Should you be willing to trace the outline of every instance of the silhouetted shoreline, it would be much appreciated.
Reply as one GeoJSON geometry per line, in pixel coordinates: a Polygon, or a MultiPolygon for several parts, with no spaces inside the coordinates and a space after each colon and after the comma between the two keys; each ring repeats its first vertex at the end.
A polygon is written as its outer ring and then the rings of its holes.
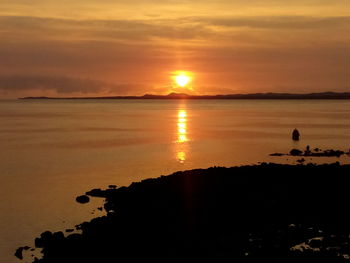
{"type": "Polygon", "coordinates": [[[41,99],[47,100],[52,99],[52,100],[67,99],[129,99],[127,100],[134,99],[195,99],[224,99],[228,100],[232,99],[234,100],[247,99],[251,100],[252,99],[272,100],[276,99],[280,100],[307,99],[313,100],[314,99],[337,100],[350,99],[350,93],[346,92],[342,93],[334,92],[323,92],[321,93],[296,94],[286,93],[265,93],[243,94],[236,94],[214,95],[190,95],[182,93],[171,93],[167,95],[160,95],[146,94],[142,96],[115,96],[93,97],[30,97],[18,98],[27,100],[32,99],[40,100],[41,99]]]}
{"type": "MultiPolygon", "coordinates": [[[[350,258],[350,217],[348,209],[350,199],[348,183],[350,165],[329,164],[319,165],[285,165],[264,163],[259,165],[226,168],[217,167],[179,172],[153,179],[147,179],[126,187],[110,186],[107,190],[96,189],[86,192],[87,196],[105,198],[106,215],[81,224],[77,227],[82,233],[45,232],[35,240],[36,248],[42,248],[43,259],[33,259],[35,263],[65,262],[255,262],[348,262],[350,258]]],[[[30,247],[22,247],[17,250],[16,256],[22,258],[22,252],[29,253],[30,247]]],[[[89,198],[79,198],[84,204],[89,198]]]]}

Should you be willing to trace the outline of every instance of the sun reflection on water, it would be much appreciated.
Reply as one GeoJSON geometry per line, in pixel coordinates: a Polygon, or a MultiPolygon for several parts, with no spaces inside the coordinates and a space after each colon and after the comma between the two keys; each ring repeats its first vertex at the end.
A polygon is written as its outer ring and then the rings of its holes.
{"type": "Polygon", "coordinates": [[[184,163],[186,159],[186,153],[182,151],[178,151],[180,152],[177,152],[177,158],[180,163],[184,163]]]}
{"type": "Polygon", "coordinates": [[[177,160],[181,163],[184,163],[186,159],[186,146],[187,148],[186,142],[188,142],[188,119],[186,110],[182,109],[181,108],[178,112],[177,125],[177,131],[176,152],[176,156],[177,160]]]}
{"type": "Polygon", "coordinates": [[[187,136],[187,114],[186,110],[179,110],[178,113],[178,119],[177,123],[178,129],[177,133],[178,135],[178,143],[182,143],[188,141],[187,136]]]}

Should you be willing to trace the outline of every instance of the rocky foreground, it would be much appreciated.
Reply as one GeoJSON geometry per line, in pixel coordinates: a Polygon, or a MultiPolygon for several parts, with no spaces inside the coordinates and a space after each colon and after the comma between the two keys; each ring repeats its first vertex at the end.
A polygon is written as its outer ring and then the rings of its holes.
{"type": "MultiPolygon", "coordinates": [[[[203,262],[279,262],[284,263],[299,262],[350,262],[350,192],[349,187],[350,165],[329,164],[325,165],[291,165],[261,164],[261,165],[226,168],[217,167],[180,172],[154,179],[149,179],[120,188],[111,187],[106,190],[95,189],[86,194],[90,196],[105,198],[106,215],[77,226],[82,234],[71,234],[45,232],[35,240],[36,249],[42,249],[43,258],[31,261],[36,263],[77,262],[203,262]]],[[[31,251],[29,246],[17,249],[16,255],[21,259],[23,250],[31,251]]],[[[77,199],[83,203],[89,200],[86,195],[77,199]]]]}

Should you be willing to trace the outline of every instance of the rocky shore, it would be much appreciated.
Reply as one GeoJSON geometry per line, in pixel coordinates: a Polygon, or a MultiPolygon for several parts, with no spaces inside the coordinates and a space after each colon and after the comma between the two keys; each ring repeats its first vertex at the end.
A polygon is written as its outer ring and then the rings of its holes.
{"type": "Polygon", "coordinates": [[[273,153],[269,155],[272,156],[294,156],[313,157],[338,157],[338,158],[344,155],[346,155],[350,156],[350,149],[347,153],[341,150],[336,150],[332,149],[324,150],[317,148],[311,150],[309,146],[304,150],[295,149],[291,149],[289,153],[273,153]]]}
{"type": "MultiPolygon", "coordinates": [[[[350,195],[348,180],[350,175],[350,165],[329,164],[319,165],[284,165],[263,163],[259,165],[227,168],[217,167],[180,172],[132,184],[128,187],[110,186],[107,190],[95,189],[76,199],[82,203],[88,202],[90,198],[104,198],[107,215],[76,226],[82,233],[45,232],[35,239],[36,250],[42,250],[42,258],[29,259],[34,263],[91,262],[223,262],[279,262],[284,263],[299,262],[350,262],[350,217],[349,213],[350,195]]],[[[22,258],[33,252],[28,246],[17,249],[16,256],[22,258]]]]}

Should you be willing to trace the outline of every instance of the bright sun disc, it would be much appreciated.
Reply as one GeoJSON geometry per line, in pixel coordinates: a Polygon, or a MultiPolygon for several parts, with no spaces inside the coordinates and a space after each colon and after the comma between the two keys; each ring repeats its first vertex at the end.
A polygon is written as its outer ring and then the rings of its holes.
{"type": "Polygon", "coordinates": [[[185,87],[190,81],[191,80],[190,76],[189,76],[184,73],[179,73],[181,74],[176,75],[175,78],[176,83],[181,87],[185,87]]]}

